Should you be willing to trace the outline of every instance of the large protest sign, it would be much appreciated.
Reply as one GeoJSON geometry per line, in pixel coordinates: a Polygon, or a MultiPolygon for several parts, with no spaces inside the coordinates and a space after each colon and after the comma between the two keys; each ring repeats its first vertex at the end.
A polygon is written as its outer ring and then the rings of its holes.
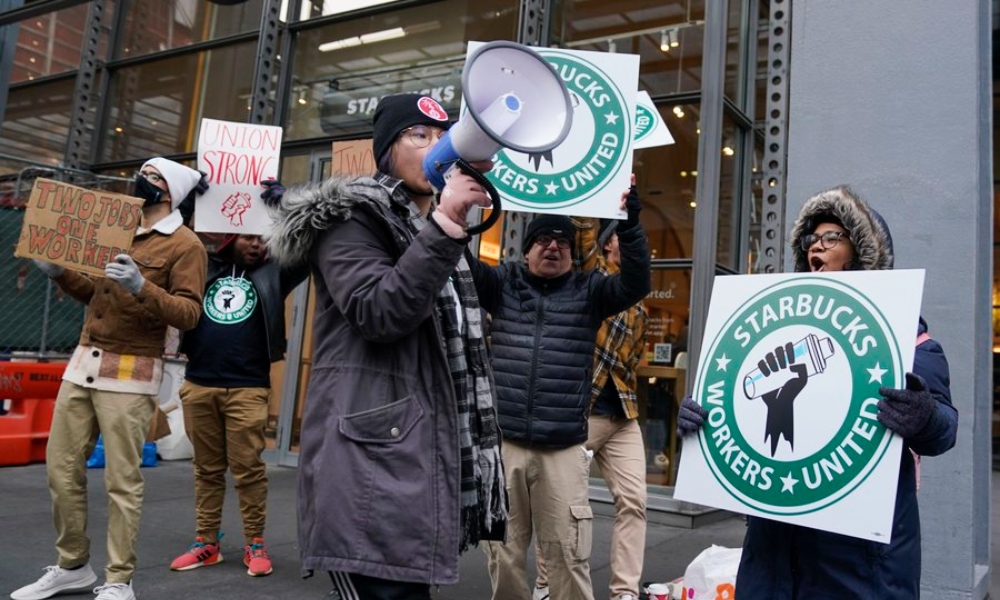
{"type": "Polygon", "coordinates": [[[134,197],[98,190],[91,190],[52,180],[40,178],[35,181],[26,206],[26,211],[15,255],[24,258],[38,259],[81,272],[104,277],[104,268],[117,254],[129,252],[134,234],[140,222],[143,200],[134,197]]]}
{"type": "Polygon", "coordinates": [[[266,207],[260,195],[263,190],[260,185],[261,180],[277,179],[280,163],[281,127],[231,122],[202,118],[198,146],[198,169],[207,174],[210,189],[197,199],[195,211],[195,230],[202,232],[249,234],[264,234],[270,226],[270,220],[266,207]]]}
{"type": "MultiPolygon", "coordinates": [[[[504,148],[499,151],[488,176],[501,195],[503,209],[508,211],[550,213],[592,217],[625,218],[619,208],[621,192],[630,186],[639,66],[639,55],[583,51],[552,48],[532,48],[549,63],[566,84],[573,104],[572,128],[564,141],[552,151],[552,162],[543,159],[536,165],[529,155],[504,148]]],[[[470,56],[483,42],[469,42],[468,51],[470,56]]],[[[533,109],[526,100],[524,111],[533,109]]]]}
{"type": "Polygon", "coordinates": [[[877,421],[880,386],[903,388],[905,372],[912,368],[924,275],[922,269],[717,277],[715,282],[692,396],[710,413],[699,435],[685,438],[674,498],[885,543],[889,543],[903,441],[877,421]]]}

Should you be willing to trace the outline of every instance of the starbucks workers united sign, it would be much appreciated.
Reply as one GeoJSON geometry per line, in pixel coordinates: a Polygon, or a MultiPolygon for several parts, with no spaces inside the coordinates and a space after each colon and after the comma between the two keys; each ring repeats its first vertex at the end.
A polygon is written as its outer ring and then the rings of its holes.
{"type": "MultiPolygon", "coordinates": [[[[549,48],[533,48],[549,63],[567,86],[573,106],[572,127],[565,141],[552,151],[552,162],[543,159],[537,166],[528,155],[502,148],[494,160],[494,168],[488,175],[502,196],[504,210],[615,218],[624,216],[618,209],[621,191],[628,188],[632,169],[632,156],[639,68],[639,56],[629,54],[618,54],[549,48]]],[[[480,42],[469,42],[469,53],[473,52],[480,42]]],[[[530,103],[526,101],[524,110],[530,110],[530,103]]]]}
{"type": "Polygon", "coordinates": [[[903,388],[904,373],[911,370],[924,271],[892,271],[716,277],[693,396],[710,414],[700,435],[685,439],[675,498],[888,543],[902,446],[901,440],[877,421],[880,386],[903,388]]]}

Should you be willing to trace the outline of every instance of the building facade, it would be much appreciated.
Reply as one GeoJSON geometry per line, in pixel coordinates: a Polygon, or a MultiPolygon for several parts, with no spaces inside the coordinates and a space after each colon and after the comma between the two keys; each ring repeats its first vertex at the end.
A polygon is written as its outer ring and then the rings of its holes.
{"type": "MultiPolygon", "coordinates": [[[[456,118],[461,101],[461,73],[468,41],[512,40],[527,44],[640,55],[639,88],[649,93],[677,143],[635,151],[634,166],[653,258],[653,291],[645,301],[651,317],[649,348],[641,373],[642,422],[650,445],[648,480],[652,494],[668,493],[677,468],[672,409],[690,386],[677,355],[696,363],[714,275],[779,271],[788,264],[784,240],[799,205],[811,192],[840,183],[852,183],[873,200],[888,187],[871,166],[885,161],[887,147],[862,165],[848,151],[858,132],[846,109],[864,110],[865,95],[842,98],[826,70],[864,75],[865,90],[886,89],[877,99],[900,115],[912,114],[876,71],[863,68],[871,54],[908,55],[905,43],[886,50],[848,26],[856,11],[832,0],[617,0],[216,0],[45,0],[24,5],[23,0],[0,1],[0,241],[16,244],[23,201],[32,181],[39,175],[127,192],[132,173],[150,156],[161,155],[194,165],[201,118],[279,125],[284,129],[281,178],[285,185],[323,179],[335,168],[338,142],[369,137],[374,104],[385,93],[419,92],[434,96],[456,118]],[[830,97],[839,97],[839,123],[824,120],[830,97]],[[839,139],[835,165],[820,151],[828,139],[839,139]],[[831,30],[854,44],[840,45],[831,30]]],[[[0,263],[0,303],[20,316],[0,325],[0,353],[57,356],[73,349],[83,312],[20,259],[0,263]]],[[[923,31],[933,18],[949,19],[969,36],[949,43],[941,55],[986,62],[985,82],[955,77],[961,99],[985,102],[991,93],[988,53],[997,11],[968,2],[945,8],[924,0],[917,9],[897,0],[877,0],[863,11],[873,19],[889,19],[892,31],[923,31]]],[[[269,429],[273,461],[296,465],[299,423],[311,359],[309,285],[303,285],[289,301],[290,347],[286,362],[277,366],[269,429]]],[[[992,392],[981,389],[991,356],[978,337],[965,359],[986,371],[953,366],[955,379],[969,375],[968,405],[959,404],[967,439],[986,439],[968,446],[970,514],[981,519],[983,480],[992,432],[992,392]]],[[[975,572],[968,577],[942,576],[932,547],[925,552],[925,572],[938,577],[927,591],[959,590],[957,597],[977,597],[982,567],[988,571],[989,544],[973,533],[969,556],[975,572]]],[[[983,205],[979,190],[958,218],[988,232],[988,257],[977,247],[967,249],[978,276],[998,280],[992,269],[992,194],[983,205]]],[[[484,259],[517,259],[523,220],[510,216],[479,240],[484,259]]],[[[966,315],[990,315],[996,331],[1000,309],[975,287],[966,315]]],[[[992,174],[988,110],[986,135],[964,156],[992,174]]],[[[907,60],[898,59],[899,85],[925,80],[907,60]]],[[[930,292],[927,318],[947,313],[945,300],[930,292]]],[[[938,497],[933,462],[927,511],[948,504],[938,497]]],[[[920,206],[885,210],[898,223],[920,206]]],[[[877,39],[881,24],[874,20],[861,29],[877,39]]],[[[940,336],[949,348],[963,342],[940,336]]]]}

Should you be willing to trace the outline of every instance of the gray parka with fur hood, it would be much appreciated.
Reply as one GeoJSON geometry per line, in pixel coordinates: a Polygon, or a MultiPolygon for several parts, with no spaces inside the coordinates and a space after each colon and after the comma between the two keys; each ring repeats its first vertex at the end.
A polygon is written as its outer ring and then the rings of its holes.
{"type": "Polygon", "coordinates": [[[289,190],[277,211],[269,249],[284,266],[308,262],[315,277],[314,350],[301,429],[298,501],[299,540],[302,568],[355,573],[389,580],[447,584],[457,583],[460,516],[460,454],[457,407],[435,302],[467,245],[446,236],[437,226],[428,225],[415,236],[405,224],[410,212],[400,182],[384,176],[375,178],[331,179],[317,186],[289,190]]]}
{"type": "MultiPolygon", "coordinates": [[[[927,425],[915,436],[904,440],[906,448],[902,454],[891,539],[889,545],[756,517],[749,517],[735,593],[742,600],[842,600],[848,598],[868,599],[917,600],[920,592],[920,523],[916,491],[915,461],[909,449],[922,456],[937,456],[954,446],[957,427],[957,413],[950,400],[948,364],[941,345],[932,339],[917,345],[913,371],[925,380],[936,405],[927,425]]],[[[819,224],[834,222],[847,229],[855,250],[855,258],[846,270],[873,270],[892,269],[894,261],[892,239],[884,219],[849,189],[842,186],[820,193],[807,200],[794,224],[791,235],[795,272],[810,272],[807,253],[798,245],[803,236],[813,233],[819,224]]],[[[918,335],[928,331],[922,318],[918,326],[918,335]]]]}

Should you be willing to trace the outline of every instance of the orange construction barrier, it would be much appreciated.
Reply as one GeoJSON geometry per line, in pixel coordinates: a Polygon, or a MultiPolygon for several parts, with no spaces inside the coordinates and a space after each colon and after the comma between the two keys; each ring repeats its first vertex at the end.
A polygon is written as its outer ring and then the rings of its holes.
{"type": "Polygon", "coordinates": [[[6,415],[0,415],[0,466],[21,465],[33,462],[43,462],[56,398],[66,363],[0,362],[0,400],[11,400],[11,409],[6,415]]]}

